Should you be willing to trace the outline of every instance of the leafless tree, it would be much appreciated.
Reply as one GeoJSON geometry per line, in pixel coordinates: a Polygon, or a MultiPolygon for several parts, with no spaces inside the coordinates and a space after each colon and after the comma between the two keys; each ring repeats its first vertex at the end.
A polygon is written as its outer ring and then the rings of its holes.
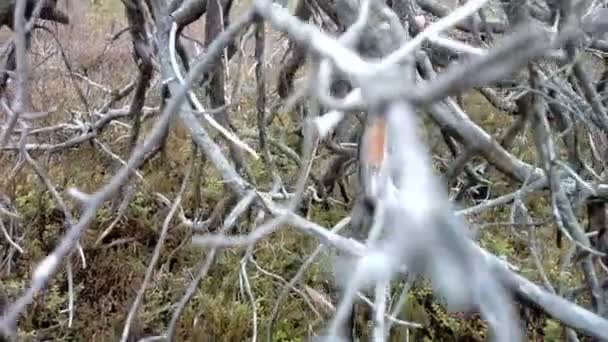
{"type": "MultiPolygon", "coordinates": [[[[15,336],[19,318],[62,266],[72,275],[74,256],[87,260],[79,241],[101,207],[111,200],[114,214],[121,217],[135,181],[144,181],[139,170],[159,153],[167,153],[166,142],[173,126],[185,127],[196,151],[192,158],[203,157],[221,176],[227,196],[205,220],[185,215],[182,198],[194,165],[193,159],[173,200],[158,195],[168,208],[142,284],[128,310],[120,340],[175,340],[175,328],[199,283],[213,265],[216,252],[226,247],[246,250],[239,268],[248,300],[255,302],[247,266],[258,268],[253,246],[285,226],[318,239],[319,246],[274,302],[267,331],[260,331],[256,306],[252,305],[253,341],[263,335],[270,342],[283,299],[294,290],[333,315],[323,330],[315,333],[328,341],[354,340],[353,317],[356,305],[370,306],[373,341],[388,341],[394,324],[416,329],[420,324],[397,319],[403,301],[388,302],[390,283],[403,283],[403,299],[413,277],[427,277],[450,310],[481,313],[496,341],[520,341],[526,337],[514,303],[539,310],[561,323],[569,342],[584,336],[608,342],[608,234],[605,229],[608,194],[604,165],[608,152],[608,34],[608,6],[605,1],[472,0],[449,3],[432,0],[299,0],[291,3],[254,0],[240,16],[232,14],[233,0],[122,0],[135,64],[134,81],[96,109],[82,93],[86,111],[77,121],[50,127],[38,126],[35,119],[45,114],[32,110],[28,80],[32,72],[27,47],[28,35],[38,17],[68,23],[67,17],[55,17],[54,4],[17,0],[0,5],[0,20],[14,30],[14,67],[3,70],[14,82],[14,101],[2,102],[5,114],[0,137],[1,152],[16,157],[16,169],[28,164],[62,210],[66,228],[54,249],[34,267],[31,280],[19,297],[5,302],[0,321],[0,331],[7,337],[15,336]],[[158,336],[135,336],[134,323],[173,220],[192,229],[192,243],[209,251],[181,300],[176,305],[165,331],[158,336]],[[121,163],[106,184],[90,194],[73,188],[62,191],[41,164],[41,152],[58,153],[98,139],[118,121],[130,127],[128,159],[123,160],[99,142],[99,148],[121,163]],[[541,280],[540,285],[524,277],[508,256],[495,256],[477,243],[472,216],[499,206],[510,208],[510,226],[525,243],[541,280]],[[230,100],[241,95],[240,73],[245,54],[243,46],[252,40],[255,75],[255,128],[241,132],[234,123],[244,119],[230,100]],[[542,247],[538,237],[541,228],[554,230],[558,246],[566,243],[572,252],[558,267],[562,275],[575,268],[584,280],[575,286],[549,280],[541,260],[542,247]],[[324,294],[300,284],[302,275],[324,248],[336,251],[335,267],[352,273],[336,272],[334,293],[324,294]],[[463,94],[475,90],[512,123],[493,136],[462,108],[463,94]],[[305,216],[306,203],[336,203],[340,195],[352,212],[334,227],[323,227],[305,216]],[[437,175],[432,151],[419,135],[422,117],[429,117],[451,155],[442,159],[441,175],[437,175]],[[297,152],[273,137],[269,127],[277,124],[278,111],[291,113],[301,139],[297,152]],[[276,79],[267,72],[269,31],[280,33],[289,40],[276,79]],[[184,46],[186,27],[205,18],[205,34],[198,56],[184,46]],[[533,195],[546,198],[550,223],[538,225],[526,199],[533,195]],[[480,199],[475,190],[488,194],[493,187],[490,174],[508,179],[514,191],[480,199]],[[283,154],[299,165],[296,180],[288,180],[275,160],[283,154]],[[259,159],[272,176],[269,184],[260,184],[251,173],[251,161],[259,159]],[[515,141],[523,139],[534,152],[535,162],[526,161],[514,152],[515,141]],[[254,213],[254,229],[234,234],[236,224],[246,221],[245,212],[254,213]],[[34,132],[49,131],[67,139],[40,143],[34,132]],[[350,198],[346,179],[353,170],[357,173],[355,198],[350,198]],[[600,60],[600,69],[589,68],[581,57],[592,55],[600,60]],[[161,98],[159,108],[145,106],[157,91],[161,98]],[[458,208],[468,196],[474,196],[477,202],[465,208],[458,208]],[[153,126],[142,140],[143,122],[153,120],[153,126]],[[129,98],[127,108],[115,107],[115,102],[129,98]],[[238,65],[237,75],[230,72],[230,65],[238,65]],[[79,206],[69,207],[67,197],[79,206]],[[588,306],[580,297],[589,296],[588,306]]],[[[14,235],[20,216],[9,197],[0,193],[0,227],[6,260],[23,251],[14,235]]]]}

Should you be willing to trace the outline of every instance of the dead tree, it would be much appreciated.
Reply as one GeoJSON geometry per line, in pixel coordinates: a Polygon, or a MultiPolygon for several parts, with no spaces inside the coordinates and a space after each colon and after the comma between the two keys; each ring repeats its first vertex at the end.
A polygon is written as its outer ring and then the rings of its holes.
{"type": "MultiPolygon", "coordinates": [[[[57,8],[57,0],[47,0],[40,4],[37,0],[26,0],[25,17],[26,21],[30,21],[33,15],[37,18],[48,21],[54,22],[65,25],[69,24],[69,16],[57,8]],[[39,13],[35,14],[36,5],[40,6],[39,13]]],[[[0,95],[4,93],[11,72],[16,68],[15,53],[15,48],[12,42],[5,47],[3,52],[4,60],[2,71],[0,73],[0,95]]],[[[2,0],[0,3],[0,28],[6,26],[14,30],[15,7],[17,0],[2,0]]],[[[31,30],[26,33],[26,44],[29,45],[31,30]]]]}
{"type": "MultiPolygon", "coordinates": [[[[583,290],[555,289],[547,278],[543,289],[517,273],[515,269],[469,239],[466,224],[456,215],[433,170],[433,160],[417,136],[418,120],[424,110],[443,133],[453,158],[447,167],[453,177],[469,172],[475,156],[521,188],[501,203],[514,202],[513,223],[531,223],[532,214],[522,202],[528,192],[549,191],[552,218],[573,242],[572,246],[594,254],[606,252],[605,203],[608,198],[608,184],[565,167],[557,150],[548,114],[556,116],[558,129],[565,131],[579,121],[605,131],[608,119],[596,87],[573,56],[589,46],[585,35],[578,20],[564,6],[557,17],[567,18],[553,30],[546,29],[556,11],[532,6],[530,1],[503,2],[509,23],[484,20],[480,1],[467,1],[470,20],[465,21],[438,1],[389,1],[394,11],[377,1],[367,2],[374,14],[364,17],[365,1],[345,0],[307,0],[292,17],[268,0],[256,0],[250,10],[226,29],[230,0],[198,1],[147,1],[124,0],[137,63],[140,69],[127,115],[136,119],[131,135],[130,157],[103,188],[88,196],[72,192],[84,210],[58,246],[34,271],[30,286],[18,300],[6,306],[6,314],[0,317],[0,330],[14,334],[16,319],[46,286],[94,218],[98,208],[128,182],[131,172],[138,169],[157,146],[163,144],[174,119],[188,129],[196,148],[218,172],[231,199],[224,205],[235,209],[222,224],[221,235],[198,236],[192,241],[211,250],[205,263],[211,265],[216,250],[232,246],[249,248],[241,266],[244,280],[254,244],[285,224],[314,237],[356,263],[344,269],[361,273],[345,283],[336,317],[330,326],[330,335],[351,336],[358,293],[364,278],[375,283],[375,340],[385,340],[386,296],[390,281],[409,274],[429,276],[441,295],[463,311],[478,310],[487,320],[497,341],[520,341],[518,322],[509,305],[512,297],[525,306],[536,306],[571,329],[602,340],[608,340],[606,312],[608,294],[597,276],[596,258],[587,257],[581,264],[586,283],[583,290]],[[282,73],[281,97],[290,92],[290,75],[309,58],[319,63],[318,88],[308,93],[315,111],[318,103],[350,120],[334,124],[337,136],[322,142],[332,153],[341,149],[340,143],[360,140],[358,152],[337,158],[325,175],[327,187],[343,174],[348,158],[359,162],[360,208],[353,209],[350,224],[361,227],[359,239],[348,239],[316,223],[302,216],[297,209],[305,197],[313,198],[324,189],[307,189],[307,170],[316,156],[307,152],[295,188],[268,191],[239,173],[247,166],[237,153],[238,137],[231,139],[228,110],[216,115],[236,166],[235,168],[199,120],[207,112],[191,89],[206,76],[206,101],[212,109],[225,107],[224,51],[246,29],[256,24],[256,60],[263,61],[263,22],[288,35],[301,53],[282,73]],[[498,137],[493,137],[469,116],[461,103],[451,100],[473,89],[506,102],[516,120],[498,137]],[[205,54],[182,79],[176,57],[175,28],[180,29],[199,18],[206,13],[205,54]],[[158,61],[166,97],[156,121],[143,144],[137,141],[143,107],[154,69],[152,61],[158,61]],[[576,216],[576,204],[566,186],[572,183],[601,199],[598,203],[587,201],[591,229],[597,232],[597,241],[591,241],[576,216]],[[527,93],[505,99],[496,95],[496,83],[523,68],[521,85],[526,85],[527,93]],[[437,23],[406,30],[403,23],[417,24],[417,8],[437,16],[447,16],[454,30],[438,29],[437,23]],[[252,234],[237,237],[230,232],[243,212],[250,207],[259,211],[252,234]],[[513,150],[514,140],[531,129],[537,164],[525,160],[513,150]],[[586,292],[594,296],[592,309],[564,299],[563,293],[586,292]],[[570,75],[544,73],[548,51],[560,67],[571,63],[570,75]],[[336,40],[307,22],[308,18],[320,20],[343,35],[336,40]],[[496,46],[487,46],[480,36],[481,26],[496,36],[496,46]],[[578,116],[563,113],[562,103],[575,104],[578,116]],[[513,27],[513,23],[527,24],[530,18],[541,18],[539,26],[513,27]],[[462,34],[480,46],[458,40],[462,34]],[[444,51],[453,52],[446,64],[444,51]],[[287,207],[276,201],[289,200],[287,207]],[[144,5],[152,18],[144,16],[144,5]],[[360,116],[363,126],[355,126],[360,116]],[[354,35],[351,28],[361,25],[354,35]]],[[[123,341],[127,340],[141,302],[153,276],[172,217],[170,213],[163,226],[146,275],[124,325],[123,341]]],[[[201,267],[176,309],[164,339],[174,339],[176,323],[208,269],[201,267]]],[[[262,62],[256,70],[258,82],[258,130],[266,134],[264,122],[266,95],[262,62]]],[[[583,164],[573,136],[561,136],[572,164],[583,164]]],[[[462,211],[481,212],[494,204],[488,202],[462,211]]],[[[530,254],[536,254],[535,230],[530,230],[530,254]]],[[[303,130],[303,139],[317,140],[316,131],[303,130]]],[[[182,212],[178,215],[185,225],[196,227],[182,212]]],[[[171,213],[180,211],[177,199],[171,213]]],[[[251,293],[252,310],[258,309],[251,293]]],[[[260,147],[267,146],[261,133],[260,147]]]]}
{"type": "MultiPolygon", "coordinates": [[[[55,22],[66,25],[69,24],[69,17],[59,9],[57,9],[57,0],[46,0],[43,4],[38,18],[44,20],[55,22]]],[[[4,0],[0,2],[0,27],[8,26],[12,31],[14,28],[14,16],[16,0],[4,0]]],[[[26,20],[30,19],[38,2],[37,0],[27,0],[26,4],[25,15],[26,20]]]]}

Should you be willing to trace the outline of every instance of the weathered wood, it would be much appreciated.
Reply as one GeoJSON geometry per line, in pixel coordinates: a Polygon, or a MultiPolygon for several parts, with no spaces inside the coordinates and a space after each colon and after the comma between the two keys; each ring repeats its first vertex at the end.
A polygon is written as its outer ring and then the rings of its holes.
{"type": "MultiPolygon", "coordinates": [[[[57,0],[46,0],[46,1],[41,10],[39,16],[40,19],[51,21],[63,24],[69,24],[69,16],[56,8],[57,4],[57,0]]],[[[5,26],[7,26],[12,30],[14,30],[14,16],[16,1],[18,0],[0,0],[0,29],[5,26]]],[[[0,69],[8,71],[13,71],[16,67],[14,47],[12,43],[3,54],[4,61],[2,66],[0,64],[0,69]]],[[[29,21],[35,9],[37,2],[43,0],[27,0],[25,12],[25,18],[29,21]]],[[[10,74],[10,72],[1,71],[0,74],[0,95],[4,94],[10,74]]],[[[26,36],[26,43],[29,47],[29,32],[26,36]]]]}
{"type": "MultiPolygon", "coordinates": [[[[39,18],[41,19],[55,22],[63,24],[69,24],[69,17],[62,11],[56,8],[57,4],[57,0],[47,0],[43,6],[39,18]]],[[[14,30],[14,9],[17,0],[0,0],[0,27],[7,26],[14,30]]],[[[25,14],[26,20],[30,19],[35,8],[36,4],[39,0],[27,0],[25,14]]]]}

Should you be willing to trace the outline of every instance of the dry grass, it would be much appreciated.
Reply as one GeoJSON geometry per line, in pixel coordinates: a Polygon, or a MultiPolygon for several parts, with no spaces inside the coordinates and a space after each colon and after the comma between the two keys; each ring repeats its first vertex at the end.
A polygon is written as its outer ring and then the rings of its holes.
{"type": "MultiPolygon", "coordinates": [[[[152,192],[159,192],[172,199],[182,180],[185,168],[191,156],[191,145],[186,131],[178,125],[174,127],[168,139],[166,158],[149,163],[141,170],[147,180],[146,187],[140,187],[125,217],[103,243],[127,241],[114,247],[92,248],[92,244],[114,218],[108,211],[108,206],[101,209],[96,220],[82,238],[88,262],[87,269],[75,265],[76,303],[76,321],[71,329],[66,327],[67,313],[58,313],[66,307],[66,274],[61,272],[51,283],[50,290],[38,298],[20,323],[22,338],[62,340],[114,341],[120,332],[126,313],[143,276],[166,209],[153,199],[152,192]]],[[[80,0],[70,2],[71,25],[52,27],[74,71],[112,91],[122,88],[137,77],[127,33],[114,40],[110,39],[126,26],[120,0],[107,0],[96,6],[80,0]]],[[[219,256],[217,264],[204,281],[180,323],[179,340],[207,341],[211,340],[242,341],[251,335],[251,306],[238,290],[238,272],[234,269],[242,255],[227,250],[219,256]]],[[[0,190],[12,196],[25,219],[21,227],[26,254],[18,257],[11,274],[1,274],[0,291],[14,298],[29,280],[32,266],[53,248],[63,229],[56,205],[31,170],[24,168],[14,178],[1,177],[0,190]]],[[[109,94],[88,82],[69,74],[56,43],[43,31],[36,35],[32,47],[32,63],[35,67],[31,81],[32,99],[37,110],[53,110],[50,116],[34,123],[43,126],[69,121],[73,112],[85,113],[87,109],[76,90],[82,91],[90,110],[98,108],[109,98],[109,94]]],[[[147,294],[135,328],[136,334],[157,333],[166,326],[173,308],[168,305],[176,302],[189,282],[203,253],[186,247],[177,248],[189,236],[186,228],[172,228],[160,262],[163,266],[147,294]]],[[[98,148],[86,143],[77,148],[57,154],[50,158],[37,154],[37,159],[45,167],[65,199],[67,187],[76,187],[85,192],[95,191],[107,180],[118,165],[98,148]]],[[[260,244],[255,257],[261,265],[290,279],[317,242],[289,232],[283,232],[260,244]]],[[[230,107],[230,115],[243,134],[255,134],[255,92],[253,43],[252,39],[245,44],[243,65],[230,64],[227,94],[231,94],[235,75],[242,74],[242,84],[230,107]]],[[[276,326],[285,341],[304,335],[321,324],[300,298],[292,297],[282,310],[283,316],[276,326]]],[[[261,320],[267,316],[282,285],[275,280],[256,275],[254,284],[261,320]]],[[[271,84],[269,98],[274,99],[274,85],[285,45],[277,33],[268,30],[267,47],[267,79],[271,84]]],[[[225,194],[216,174],[206,167],[201,181],[204,213],[208,213],[225,194]]],[[[113,126],[98,138],[123,158],[128,158],[124,139],[116,141],[129,132],[125,127],[113,126]]],[[[345,212],[313,207],[311,215],[316,221],[328,226],[335,223],[345,212]]],[[[316,265],[306,276],[306,285],[323,288],[327,278],[316,265]]],[[[488,107],[477,98],[469,97],[467,105],[481,121],[488,107]]],[[[16,156],[6,153],[0,156],[0,173],[6,176],[16,162],[16,156]]],[[[204,38],[204,19],[187,28],[186,34],[201,42],[204,38]]],[[[157,85],[151,90],[146,106],[158,106],[159,90],[157,85]]],[[[46,142],[58,142],[69,137],[58,135],[44,135],[37,139],[46,142]]],[[[192,206],[195,190],[188,189],[184,201],[186,209],[192,206]]],[[[239,2],[233,14],[238,15],[247,4],[239,2]]],[[[194,43],[186,42],[191,55],[197,54],[194,43]]],[[[0,43],[10,33],[0,32],[0,43]]],[[[115,104],[121,106],[128,104],[127,99],[115,104]]],[[[277,131],[285,132],[285,127],[273,127],[277,131]]],[[[296,169],[292,164],[284,169],[296,169]]],[[[258,176],[266,171],[256,170],[258,176]]]]}
{"type": "MultiPolygon", "coordinates": [[[[93,248],[93,243],[114,218],[108,211],[109,204],[100,210],[97,218],[81,239],[88,262],[86,270],[75,262],[76,309],[74,327],[67,328],[67,313],[61,311],[67,307],[67,278],[63,270],[49,283],[49,291],[38,298],[20,321],[21,339],[34,339],[108,341],[116,340],[135,292],[138,288],[157,237],[158,224],[164,219],[165,209],[153,199],[152,192],[159,192],[172,199],[183,178],[183,173],[191,155],[191,144],[185,130],[175,125],[168,139],[166,158],[150,162],[141,170],[146,178],[147,187],[140,187],[125,217],[104,241],[105,246],[93,248]],[[111,243],[126,241],[113,247],[111,243]]],[[[136,78],[136,68],[132,58],[128,33],[111,40],[126,24],[120,0],[110,0],[94,6],[85,1],[71,2],[69,10],[72,24],[67,27],[48,25],[60,44],[53,40],[50,33],[40,31],[35,34],[31,48],[31,89],[35,110],[53,110],[48,117],[32,122],[35,128],[71,121],[73,113],[87,114],[87,107],[93,111],[109,99],[110,94],[96,86],[92,82],[114,91],[122,88],[136,78]],[[61,54],[59,44],[63,48],[69,64],[74,72],[86,77],[89,81],[70,75],[61,54]],[[80,99],[79,92],[85,95],[86,104],[80,99]]],[[[4,294],[11,300],[17,296],[30,278],[33,265],[52,250],[62,233],[62,218],[57,206],[30,169],[24,167],[13,178],[0,178],[0,190],[9,195],[24,218],[19,230],[23,235],[21,242],[27,253],[17,256],[11,272],[1,274],[0,297],[4,294]]],[[[220,265],[201,286],[201,293],[195,296],[192,307],[185,312],[178,333],[182,340],[207,340],[213,338],[238,341],[251,333],[249,324],[243,324],[251,315],[245,299],[235,297],[236,272],[224,266],[234,264],[237,254],[220,255],[220,265]]],[[[189,237],[187,229],[175,227],[166,243],[161,262],[164,266],[146,299],[134,331],[135,335],[159,332],[165,327],[173,309],[167,305],[178,300],[200,260],[200,252],[186,247],[177,248],[189,237]]],[[[48,158],[38,153],[32,153],[47,172],[75,214],[78,210],[64,190],[73,186],[85,192],[95,191],[107,181],[118,164],[95,146],[85,142],[76,148],[60,152],[48,158]]],[[[253,93],[252,42],[246,48],[242,70],[232,63],[230,67],[231,79],[239,72],[243,74],[241,91],[231,107],[231,113],[238,126],[251,126],[247,122],[255,118],[251,97],[253,93]]],[[[202,177],[204,198],[203,211],[208,212],[223,195],[221,184],[213,173],[207,171],[202,177]]],[[[125,127],[113,126],[98,138],[124,159],[128,157],[124,136],[130,132],[125,127]]],[[[291,236],[291,248],[297,252],[262,251],[259,257],[273,264],[294,263],[302,252],[296,248],[302,241],[291,236]]],[[[0,157],[0,173],[7,175],[18,160],[16,154],[4,153],[0,157]]],[[[204,19],[187,28],[186,34],[202,42],[204,38],[204,19]]],[[[47,134],[33,138],[31,142],[57,143],[71,137],[64,134],[47,134]]],[[[292,306],[291,314],[300,324],[309,315],[297,300],[292,306]]],[[[159,88],[155,86],[150,92],[146,106],[158,106],[159,88]]],[[[195,190],[189,190],[184,201],[187,208],[192,202],[195,190]]],[[[10,38],[10,32],[1,31],[0,41],[10,38]]],[[[275,286],[270,284],[261,286],[264,294],[275,286]]],[[[114,105],[118,107],[128,105],[128,98],[114,105]]],[[[269,42],[269,54],[277,51],[269,42]]],[[[191,55],[195,55],[195,47],[190,43],[191,55]]],[[[274,67],[277,63],[270,61],[269,66],[274,67]]]]}

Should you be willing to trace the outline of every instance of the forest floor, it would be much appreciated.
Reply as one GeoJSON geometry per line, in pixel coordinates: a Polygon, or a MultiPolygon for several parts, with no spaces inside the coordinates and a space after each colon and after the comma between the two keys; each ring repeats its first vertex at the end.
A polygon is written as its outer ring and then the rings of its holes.
{"type": "MultiPolygon", "coordinates": [[[[73,323],[68,325],[68,284],[65,266],[51,281],[46,292],[37,297],[19,323],[21,340],[86,341],[117,341],[132,301],[138,291],[168,209],[157,194],[173,200],[193,159],[192,146],[185,130],[176,125],[171,131],[164,156],[150,162],[140,170],[146,182],[135,182],[135,192],[126,212],[109,235],[96,244],[101,233],[116,219],[107,202],[81,240],[86,259],[86,268],[77,256],[72,257],[75,303],[73,323]]],[[[108,90],[119,90],[134,80],[136,67],[132,59],[128,33],[111,40],[126,24],[120,0],[109,0],[95,6],[75,3],[73,25],[53,28],[77,77],[70,77],[57,46],[48,33],[38,33],[32,46],[33,98],[36,109],[53,111],[40,125],[56,124],[87,110],[76,90],[83,91],[88,106],[98,108],[110,97],[108,90]]],[[[15,154],[3,153],[0,157],[0,190],[13,199],[15,207],[22,216],[18,230],[24,238],[19,241],[24,250],[0,269],[0,305],[4,295],[10,303],[28,285],[34,266],[53,249],[63,233],[62,214],[51,195],[28,166],[8,178],[17,160],[15,154]]],[[[244,341],[253,333],[253,306],[243,287],[239,264],[245,251],[224,248],[201,283],[179,322],[177,333],[179,341],[244,341]]],[[[166,327],[177,304],[209,251],[190,246],[191,229],[176,223],[171,228],[156,271],[139,310],[132,338],[161,333],[166,327]]],[[[255,303],[258,336],[265,336],[271,310],[282,289],[318,245],[318,240],[288,229],[283,229],[257,244],[254,253],[255,264],[249,264],[248,272],[255,303]]],[[[76,207],[65,191],[72,186],[86,192],[95,191],[107,181],[120,164],[100,148],[102,143],[123,159],[127,157],[127,128],[116,125],[92,142],[53,154],[33,153],[72,208],[76,207]]],[[[392,340],[402,340],[407,333],[412,341],[441,340],[484,341],[486,332],[484,321],[446,313],[422,281],[414,288],[400,318],[424,324],[423,329],[394,328],[392,340]]],[[[292,292],[282,305],[274,327],[274,341],[301,341],[325,325],[329,315],[312,309],[304,286],[326,294],[331,292],[330,253],[325,253],[306,273],[298,287],[303,291],[292,292]]],[[[521,267],[523,275],[535,279],[537,274],[526,249],[501,222],[508,221],[508,209],[500,208],[469,219],[480,232],[481,244],[493,253],[506,256],[521,267]]],[[[218,176],[201,158],[194,161],[195,175],[183,196],[186,217],[207,217],[218,202],[228,197],[218,176]]],[[[233,65],[231,73],[243,72],[243,83],[237,96],[231,98],[231,114],[244,135],[255,134],[255,107],[252,59],[249,52],[241,71],[233,65]]],[[[475,93],[465,96],[465,108],[474,120],[494,134],[499,134],[509,121],[475,93]]],[[[307,214],[314,221],[327,227],[333,226],[348,213],[348,207],[312,203],[307,214]]],[[[556,325],[540,316],[529,327],[531,340],[560,340],[556,325]]],[[[268,79],[274,83],[284,44],[277,33],[269,33],[271,38],[267,51],[274,56],[268,63],[268,79]]],[[[294,162],[285,158],[277,161],[286,179],[295,179],[298,169],[294,162]]],[[[295,146],[296,135],[275,124],[270,132],[295,146]]],[[[186,34],[203,41],[204,23],[200,21],[190,27],[186,34]]],[[[251,162],[255,177],[264,180],[271,176],[261,163],[251,162]]],[[[503,193],[511,188],[495,174],[492,192],[503,193]]],[[[514,151],[532,161],[533,154],[522,139],[514,151]]],[[[429,127],[428,142],[441,154],[439,135],[429,127]]],[[[528,209],[538,212],[546,211],[546,202],[534,201],[528,209]]],[[[562,252],[556,249],[542,260],[553,265],[562,252]]],[[[65,136],[40,136],[41,141],[56,143],[65,136]]],[[[145,105],[150,107],[159,106],[157,91],[145,105]]],[[[237,228],[244,232],[251,229],[247,221],[237,228]]],[[[114,105],[119,108],[129,104],[126,98],[114,105]]],[[[282,113],[283,122],[290,122],[290,113],[282,113]]],[[[0,250],[7,246],[0,238],[0,250]]]]}

